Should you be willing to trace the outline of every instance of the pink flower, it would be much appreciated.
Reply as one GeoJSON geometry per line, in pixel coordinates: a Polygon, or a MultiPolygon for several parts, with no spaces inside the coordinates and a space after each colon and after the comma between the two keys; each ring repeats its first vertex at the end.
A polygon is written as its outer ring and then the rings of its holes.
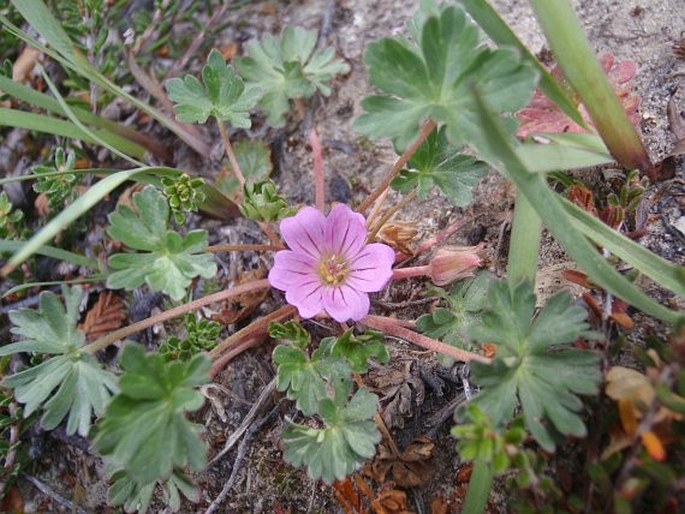
{"type": "Polygon", "coordinates": [[[310,318],[324,310],[337,321],[359,320],[368,314],[370,306],[368,293],[382,290],[391,278],[395,252],[389,246],[377,243],[366,244],[367,231],[364,217],[343,204],[337,204],[326,218],[319,210],[306,206],[294,216],[283,220],[280,224],[281,235],[290,249],[277,252],[268,279],[272,286],[285,292],[287,302],[296,306],[301,317],[310,318]]]}

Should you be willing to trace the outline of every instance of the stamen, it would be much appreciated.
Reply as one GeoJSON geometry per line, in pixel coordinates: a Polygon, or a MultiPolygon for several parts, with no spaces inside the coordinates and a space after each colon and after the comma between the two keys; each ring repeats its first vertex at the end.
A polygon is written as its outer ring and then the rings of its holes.
{"type": "Polygon", "coordinates": [[[348,269],[348,264],[342,255],[335,254],[322,257],[317,269],[319,276],[324,284],[336,286],[344,281],[347,275],[348,269]]]}

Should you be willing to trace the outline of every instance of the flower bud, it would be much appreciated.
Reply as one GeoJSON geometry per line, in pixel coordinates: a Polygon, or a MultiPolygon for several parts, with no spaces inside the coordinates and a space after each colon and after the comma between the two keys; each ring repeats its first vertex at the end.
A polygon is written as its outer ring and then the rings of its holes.
{"type": "Polygon", "coordinates": [[[429,274],[434,284],[439,286],[443,286],[455,281],[475,276],[475,270],[482,265],[483,261],[484,242],[482,242],[475,246],[450,246],[439,249],[434,255],[429,264],[429,274]]]}

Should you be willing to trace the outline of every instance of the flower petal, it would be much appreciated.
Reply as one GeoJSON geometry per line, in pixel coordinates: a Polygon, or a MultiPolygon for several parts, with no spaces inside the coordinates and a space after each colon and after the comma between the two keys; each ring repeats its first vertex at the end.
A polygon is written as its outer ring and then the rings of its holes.
{"type": "Polygon", "coordinates": [[[368,295],[349,286],[345,285],[338,287],[329,287],[323,289],[323,305],[325,309],[332,318],[339,322],[344,322],[350,320],[358,321],[368,314],[370,306],[368,295]]]}
{"type": "Polygon", "coordinates": [[[392,266],[395,260],[395,251],[387,245],[378,243],[374,243],[365,246],[350,264],[349,273],[346,279],[346,284],[355,289],[362,292],[376,292],[382,290],[387,284],[392,276],[392,266]]]}
{"type": "Polygon", "coordinates": [[[303,280],[297,287],[289,288],[286,292],[286,301],[297,308],[299,315],[303,318],[310,318],[322,311],[323,305],[322,293],[324,288],[319,279],[315,277],[316,278],[303,280]]]}
{"type": "Polygon", "coordinates": [[[310,278],[317,278],[316,271],[316,261],[307,254],[299,253],[289,250],[283,250],[276,253],[274,257],[274,264],[268,275],[268,279],[272,287],[285,291],[294,286],[298,286],[304,280],[310,278]]]}
{"type": "Polygon", "coordinates": [[[325,243],[325,237],[324,233],[326,224],[326,219],[320,211],[311,207],[304,207],[295,216],[286,218],[280,222],[280,231],[283,238],[291,250],[297,253],[303,253],[317,260],[321,255],[321,250],[325,243]]]}
{"type": "Polygon", "coordinates": [[[364,217],[360,214],[353,211],[345,204],[336,204],[332,209],[327,217],[325,237],[327,248],[331,252],[345,257],[349,259],[353,257],[360,251],[364,244],[367,234],[364,217]]]}

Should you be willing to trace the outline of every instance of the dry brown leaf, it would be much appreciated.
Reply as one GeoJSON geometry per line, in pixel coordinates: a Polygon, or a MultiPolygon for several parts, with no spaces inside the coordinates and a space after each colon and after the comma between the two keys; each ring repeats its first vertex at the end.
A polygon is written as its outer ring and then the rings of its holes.
{"type": "MultiPolygon", "coordinates": [[[[229,301],[222,304],[220,313],[211,315],[211,320],[227,325],[239,322],[249,316],[266,298],[268,294],[268,289],[264,289],[258,291],[250,292],[240,295],[229,301]]],[[[247,271],[240,273],[235,283],[236,286],[264,278],[266,270],[262,265],[256,269],[247,271]]]]}
{"type": "Polygon", "coordinates": [[[378,237],[385,243],[406,255],[413,256],[415,252],[410,243],[414,240],[418,233],[416,222],[404,221],[395,221],[384,224],[378,233],[378,237]]]}
{"type": "Polygon", "coordinates": [[[346,514],[365,514],[369,512],[365,505],[376,497],[373,492],[366,482],[360,476],[354,475],[355,482],[353,483],[351,477],[346,477],[344,481],[336,481],[332,484],[337,501],[344,510],[346,514]]]}
{"type": "Polygon", "coordinates": [[[12,80],[16,82],[22,82],[26,80],[38,61],[39,56],[42,55],[40,51],[32,47],[26,46],[13,65],[12,72],[12,80]]]}
{"type": "Polygon", "coordinates": [[[428,461],[433,457],[434,444],[427,436],[418,436],[399,456],[395,455],[389,447],[382,443],[380,444],[377,457],[371,464],[370,469],[371,475],[377,483],[384,483],[388,474],[394,482],[404,487],[413,487],[425,483],[431,476],[431,467],[428,461]]]}
{"type": "Polygon", "coordinates": [[[608,372],[606,376],[606,394],[616,401],[622,400],[627,400],[635,404],[639,402],[645,407],[650,406],[655,396],[655,392],[653,387],[649,380],[644,374],[632,369],[619,366],[614,366],[608,372]]]}
{"type": "Polygon", "coordinates": [[[447,502],[444,498],[440,497],[434,497],[431,502],[431,514],[448,514],[449,510],[449,506],[447,502]]]}
{"type": "Polygon", "coordinates": [[[646,448],[650,456],[656,461],[661,462],[666,459],[666,451],[664,446],[661,440],[655,433],[651,431],[647,431],[640,434],[643,446],[646,448]]]}
{"type": "Polygon", "coordinates": [[[44,218],[48,216],[50,212],[50,209],[48,201],[47,193],[41,191],[36,197],[34,203],[34,207],[36,211],[41,218],[44,218]]]}
{"type": "Polygon", "coordinates": [[[224,60],[228,62],[232,61],[237,54],[238,50],[238,45],[236,42],[232,42],[222,46],[219,50],[224,60]]]}
{"type": "Polygon", "coordinates": [[[107,333],[120,328],[127,317],[122,299],[111,291],[102,291],[96,302],[86,315],[85,321],[78,326],[79,330],[85,333],[87,341],[90,342],[107,333]]]}
{"type": "Polygon", "coordinates": [[[403,491],[395,489],[389,489],[380,492],[377,499],[371,504],[375,514],[412,514],[412,511],[409,511],[407,507],[407,496],[403,491]]]}
{"type": "Polygon", "coordinates": [[[405,418],[411,416],[414,410],[414,405],[421,405],[425,398],[425,386],[412,362],[408,362],[401,368],[384,368],[369,375],[369,380],[377,392],[381,393],[381,402],[386,404],[381,417],[388,428],[398,427],[403,429],[405,418]]]}

